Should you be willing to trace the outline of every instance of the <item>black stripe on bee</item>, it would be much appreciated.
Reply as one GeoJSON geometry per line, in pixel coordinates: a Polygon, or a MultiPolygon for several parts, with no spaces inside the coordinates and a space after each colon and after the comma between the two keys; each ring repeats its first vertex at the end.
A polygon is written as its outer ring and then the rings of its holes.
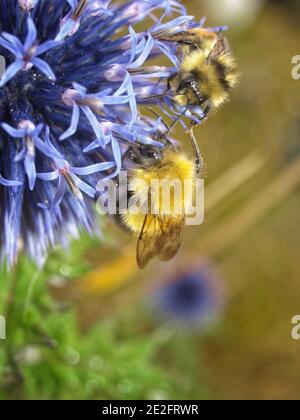
{"type": "Polygon", "coordinates": [[[223,64],[218,61],[214,61],[214,63],[213,64],[216,70],[218,77],[218,79],[224,88],[226,92],[228,92],[232,89],[231,88],[230,84],[226,78],[228,73],[226,65],[223,64]]]}

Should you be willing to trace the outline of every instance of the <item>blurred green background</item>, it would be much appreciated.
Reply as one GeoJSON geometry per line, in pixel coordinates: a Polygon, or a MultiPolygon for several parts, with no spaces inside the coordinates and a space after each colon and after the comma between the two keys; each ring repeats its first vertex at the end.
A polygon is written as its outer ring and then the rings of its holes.
{"type": "Polygon", "coordinates": [[[0,278],[0,314],[7,316],[7,340],[0,341],[0,399],[299,399],[300,392],[300,343],[291,339],[291,318],[300,313],[300,230],[300,142],[300,82],[292,78],[292,57],[300,54],[299,1],[194,0],[185,2],[189,12],[197,17],[208,16],[207,25],[230,24],[229,37],[242,74],[241,82],[230,103],[196,130],[207,166],[206,187],[206,219],[203,226],[186,228],[182,250],[175,260],[165,264],[155,262],[144,272],[137,271],[134,259],[134,239],[129,243],[128,237],[107,221],[103,221],[105,243],[85,237],[73,244],[70,252],[53,251],[43,271],[39,273],[32,264],[23,260],[13,274],[2,271],[0,278]],[[214,266],[217,273],[217,285],[225,306],[209,324],[189,329],[167,324],[155,314],[149,302],[153,290],[180,266],[188,265],[191,258],[214,266]]]}

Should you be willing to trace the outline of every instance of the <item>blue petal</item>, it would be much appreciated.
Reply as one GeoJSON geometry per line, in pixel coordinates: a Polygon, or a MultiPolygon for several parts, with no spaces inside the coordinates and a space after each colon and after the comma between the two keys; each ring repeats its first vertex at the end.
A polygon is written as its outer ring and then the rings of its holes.
{"type": "Polygon", "coordinates": [[[27,27],[28,31],[26,39],[24,45],[25,51],[27,51],[35,44],[37,37],[37,31],[34,23],[31,17],[29,16],[27,19],[27,27]]]}
{"type": "Polygon", "coordinates": [[[97,139],[95,140],[86,147],[83,150],[84,153],[88,153],[100,147],[104,148],[103,147],[103,143],[101,142],[97,139]]]}
{"type": "Polygon", "coordinates": [[[104,140],[103,142],[104,136],[101,125],[94,114],[90,109],[89,107],[85,106],[81,106],[82,111],[83,111],[90,123],[92,127],[97,138],[98,139],[102,142],[103,146],[105,145],[104,140]]]}
{"type": "Polygon", "coordinates": [[[55,207],[59,206],[62,201],[66,191],[67,183],[65,178],[63,177],[65,176],[60,175],[58,179],[58,185],[52,204],[52,208],[57,208],[55,207]]]}
{"type": "Polygon", "coordinates": [[[0,87],[2,87],[18,73],[23,67],[23,61],[18,59],[16,61],[9,66],[3,75],[0,81],[0,87]]]}
{"type": "Polygon", "coordinates": [[[116,169],[116,175],[120,172],[122,165],[122,156],[120,146],[117,140],[113,137],[112,136],[111,144],[113,153],[117,168],[116,169]]]}
{"type": "Polygon", "coordinates": [[[4,39],[4,40],[8,41],[6,45],[2,45],[6,48],[19,58],[22,58],[26,53],[26,51],[24,47],[18,38],[13,35],[10,34],[5,32],[2,32],[2,36],[4,39]]]}
{"type": "Polygon", "coordinates": [[[93,198],[95,197],[96,190],[92,187],[83,181],[75,175],[72,175],[73,180],[78,188],[90,197],[93,198]]]}
{"type": "Polygon", "coordinates": [[[63,24],[59,32],[55,38],[56,39],[54,40],[59,42],[65,39],[74,29],[77,24],[77,22],[72,19],[67,19],[63,24]]]}
{"type": "Polygon", "coordinates": [[[205,17],[201,18],[201,19],[199,23],[199,27],[202,28],[204,25],[207,19],[208,18],[205,17]]]}
{"type": "Polygon", "coordinates": [[[5,123],[2,123],[1,125],[4,130],[10,135],[15,138],[23,138],[26,134],[26,130],[24,129],[17,129],[5,123]]]}
{"type": "Polygon", "coordinates": [[[24,160],[27,152],[25,147],[23,147],[21,151],[15,156],[14,161],[15,162],[19,162],[23,160],[23,158],[24,160]]]}
{"type": "Polygon", "coordinates": [[[157,35],[158,34],[162,35],[163,34],[168,34],[168,35],[177,33],[181,31],[182,31],[182,26],[193,20],[195,18],[192,16],[184,15],[170,21],[157,27],[153,27],[150,31],[150,33],[157,35]]]}
{"type": "Polygon", "coordinates": [[[76,174],[81,176],[88,175],[103,171],[108,170],[115,166],[114,162],[104,162],[102,163],[96,164],[84,167],[79,168],[77,167],[71,167],[72,172],[73,172],[76,174]]]}
{"type": "Polygon", "coordinates": [[[80,109],[77,104],[73,101],[73,108],[71,122],[70,126],[67,130],[67,131],[62,134],[59,138],[61,141],[66,139],[69,137],[70,137],[76,133],[78,126],[80,114],[80,109]]]}
{"type": "Polygon", "coordinates": [[[54,81],[56,80],[56,77],[51,68],[45,61],[40,59],[36,57],[34,57],[31,59],[31,63],[36,67],[50,79],[54,81]]]}
{"type": "Polygon", "coordinates": [[[0,46],[8,50],[13,54],[19,58],[23,58],[23,54],[21,54],[19,49],[14,45],[5,40],[4,38],[0,37],[0,46]]]}
{"type": "Polygon", "coordinates": [[[179,61],[176,55],[170,51],[168,47],[163,43],[159,41],[156,41],[155,44],[155,46],[163,52],[177,68],[180,66],[179,61]]]}
{"type": "Polygon", "coordinates": [[[36,50],[36,56],[41,55],[53,48],[59,45],[60,45],[60,43],[54,40],[49,40],[51,41],[46,41],[46,42],[38,46],[36,50]]]}
{"type": "Polygon", "coordinates": [[[35,137],[36,139],[37,135],[38,137],[44,127],[44,125],[42,124],[38,124],[35,128],[30,134],[34,139],[35,137]]]}
{"type": "Polygon", "coordinates": [[[45,135],[45,144],[47,148],[47,150],[46,154],[50,157],[54,159],[63,159],[63,157],[60,153],[52,144],[50,140],[50,130],[49,126],[46,126],[45,135]]]}
{"type": "Polygon", "coordinates": [[[129,96],[128,97],[131,110],[132,114],[130,125],[130,127],[131,127],[137,118],[138,116],[137,106],[136,101],[134,89],[132,83],[130,73],[129,75],[128,71],[123,82],[119,89],[116,92],[114,96],[118,97],[121,101],[125,97],[119,96],[125,92],[127,92],[129,96]]]}
{"type": "Polygon", "coordinates": [[[37,173],[37,178],[38,178],[44,181],[53,181],[57,179],[58,179],[59,175],[59,171],[57,169],[56,171],[45,173],[37,173]]]}
{"type": "Polygon", "coordinates": [[[131,81],[130,76],[128,72],[127,73],[126,71],[124,80],[121,85],[114,94],[115,97],[122,95],[124,93],[128,92],[128,84],[132,82],[131,81]]]}
{"type": "Polygon", "coordinates": [[[147,59],[148,59],[154,45],[154,41],[152,37],[149,34],[149,36],[144,49],[142,53],[137,60],[130,65],[130,68],[133,68],[142,66],[147,59]]]}
{"type": "Polygon", "coordinates": [[[130,63],[132,63],[133,62],[136,55],[137,42],[137,35],[132,27],[130,25],[129,30],[131,37],[131,52],[130,63]]]}
{"type": "Polygon", "coordinates": [[[56,159],[62,159],[62,157],[58,151],[52,146],[53,147],[48,147],[50,146],[39,138],[37,136],[34,141],[36,148],[42,152],[45,155],[55,160],[56,159]]]}
{"type": "Polygon", "coordinates": [[[18,181],[14,181],[5,179],[5,178],[0,175],[0,184],[6,187],[13,187],[22,186],[23,184],[22,182],[18,181]]]}
{"type": "Polygon", "coordinates": [[[130,100],[130,96],[128,95],[124,96],[107,96],[102,98],[101,101],[106,105],[119,105],[128,103],[130,100]]]}
{"type": "Polygon", "coordinates": [[[80,93],[80,94],[84,96],[87,93],[87,89],[83,86],[81,84],[77,83],[74,82],[72,85],[74,89],[80,93]]]}
{"type": "Polygon", "coordinates": [[[69,4],[73,12],[74,11],[75,11],[78,5],[78,0],[67,0],[67,1],[69,4]]]}
{"type": "MultiPolygon", "coordinates": [[[[104,90],[95,94],[90,95],[86,95],[87,98],[91,97],[96,98],[102,99],[104,97],[111,94],[112,90],[112,88],[108,88],[104,90]]],[[[73,86],[75,85],[76,86],[81,86],[74,83],[73,86]]],[[[86,93],[86,90],[84,87],[85,91],[86,93]]],[[[81,89],[83,88],[82,86],[81,89]]]]}
{"type": "Polygon", "coordinates": [[[141,41],[138,44],[136,48],[136,55],[142,53],[145,47],[146,43],[147,42],[145,37],[143,37],[141,41]]]}
{"type": "Polygon", "coordinates": [[[32,192],[33,191],[35,184],[37,175],[36,173],[35,160],[34,156],[27,154],[24,161],[25,171],[28,177],[29,183],[29,188],[32,192]]]}

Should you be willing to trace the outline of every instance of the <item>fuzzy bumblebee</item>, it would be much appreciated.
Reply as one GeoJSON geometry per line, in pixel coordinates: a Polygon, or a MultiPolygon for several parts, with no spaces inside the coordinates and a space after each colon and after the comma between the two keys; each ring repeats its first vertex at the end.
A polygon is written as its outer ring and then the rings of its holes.
{"type": "Polygon", "coordinates": [[[169,78],[169,90],[174,102],[178,105],[183,107],[194,106],[204,106],[204,113],[206,114],[211,110],[218,109],[223,103],[229,99],[230,94],[237,84],[239,79],[239,75],[235,59],[232,53],[228,42],[221,32],[215,32],[206,30],[201,28],[197,28],[177,33],[172,35],[164,34],[160,34],[159,38],[165,41],[175,42],[179,44],[178,53],[180,60],[180,68],[178,72],[169,78]]]}
{"type": "Polygon", "coordinates": [[[196,169],[195,162],[182,153],[171,149],[167,149],[157,156],[157,149],[153,149],[153,157],[141,155],[138,167],[130,170],[129,175],[128,189],[130,193],[127,213],[121,216],[121,222],[125,229],[138,236],[137,251],[137,263],[140,268],[144,268],[152,258],[157,257],[163,261],[167,261],[173,258],[179,250],[186,216],[193,204],[195,191],[196,169]],[[136,204],[141,211],[137,212],[136,204]]]}

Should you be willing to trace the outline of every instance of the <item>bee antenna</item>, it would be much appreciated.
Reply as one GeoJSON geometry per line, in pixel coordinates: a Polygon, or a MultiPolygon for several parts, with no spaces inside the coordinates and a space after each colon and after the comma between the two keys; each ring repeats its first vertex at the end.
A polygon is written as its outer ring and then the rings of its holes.
{"type": "Polygon", "coordinates": [[[162,98],[168,95],[169,89],[166,90],[166,91],[161,94],[157,94],[146,97],[142,97],[141,99],[143,100],[147,100],[152,99],[162,98]]]}
{"type": "Polygon", "coordinates": [[[146,107],[147,110],[153,114],[158,118],[162,120],[161,121],[167,130],[169,130],[169,127],[161,115],[157,114],[159,113],[157,112],[153,109],[150,107],[146,107]]]}

